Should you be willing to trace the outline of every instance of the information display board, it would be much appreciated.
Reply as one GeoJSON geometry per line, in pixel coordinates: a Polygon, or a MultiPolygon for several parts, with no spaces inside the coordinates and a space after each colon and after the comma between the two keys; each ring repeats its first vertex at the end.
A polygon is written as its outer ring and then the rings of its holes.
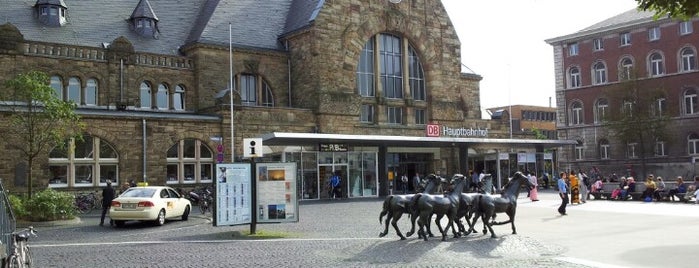
{"type": "Polygon", "coordinates": [[[216,164],[216,208],[214,216],[214,226],[240,225],[245,224],[250,224],[252,220],[252,216],[251,212],[252,208],[251,173],[251,163],[235,163],[231,164],[216,164]]]}
{"type": "Polygon", "coordinates": [[[256,163],[257,208],[256,210],[258,223],[271,223],[294,222],[298,222],[298,199],[296,193],[297,182],[296,177],[296,163],[256,163]]]}

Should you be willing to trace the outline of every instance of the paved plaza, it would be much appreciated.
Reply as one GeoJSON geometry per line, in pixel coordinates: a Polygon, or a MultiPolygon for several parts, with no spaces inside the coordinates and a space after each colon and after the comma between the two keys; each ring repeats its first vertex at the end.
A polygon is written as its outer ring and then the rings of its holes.
{"type": "MultiPolygon", "coordinates": [[[[249,225],[221,227],[212,227],[209,216],[193,215],[188,222],[172,221],[161,227],[133,224],[123,228],[97,227],[99,219],[95,214],[85,215],[80,220],[52,226],[39,226],[39,238],[31,241],[37,267],[316,267],[602,267],[695,267],[694,253],[699,247],[695,233],[699,231],[699,206],[694,204],[603,201],[589,201],[585,204],[568,206],[568,216],[560,216],[556,211],[559,201],[554,191],[541,191],[539,202],[531,202],[521,193],[516,220],[518,234],[513,236],[509,225],[495,226],[496,240],[480,234],[442,241],[437,236],[426,242],[413,236],[401,242],[392,227],[386,237],[380,239],[377,234],[384,229],[378,220],[383,198],[310,201],[301,202],[299,223],[257,225],[257,233],[277,235],[283,238],[266,237],[262,239],[240,238],[237,233],[249,230],[249,225]]],[[[400,228],[405,234],[409,229],[408,217],[400,220],[400,228]]],[[[499,214],[497,220],[505,220],[507,215],[499,214]]]]}

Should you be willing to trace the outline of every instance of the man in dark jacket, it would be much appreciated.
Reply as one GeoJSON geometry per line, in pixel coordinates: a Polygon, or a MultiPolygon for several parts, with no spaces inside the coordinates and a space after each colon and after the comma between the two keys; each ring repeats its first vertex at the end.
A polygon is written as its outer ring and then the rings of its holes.
{"type": "MultiPolygon", "coordinates": [[[[111,202],[115,197],[115,191],[112,187],[112,183],[111,180],[107,180],[107,187],[103,189],[102,196],[102,209],[101,218],[99,226],[103,226],[105,217],[111,206],[111,202]]],[[[111,226],[111,222],[110,220],[110,224],[111,226]]]]}

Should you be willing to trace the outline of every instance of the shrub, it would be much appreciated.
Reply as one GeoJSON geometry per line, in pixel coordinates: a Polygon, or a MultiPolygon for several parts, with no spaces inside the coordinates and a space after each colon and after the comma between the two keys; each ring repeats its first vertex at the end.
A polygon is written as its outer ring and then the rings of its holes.
{"type": "Polygon", "coordinates": [[[74,198],[70,193],[56,191],[50,188],[44,190],[37,193],[29,200],[28,200],[23,204],[27,214],[25,219],[32,221],[49,221],[63,219],[71,219],[75,217],[76,212],[74,206],[74,198]]]}
{"type": "Polygon", "coordinates": [[[16,218],[21,219],[25,218],[27,216],[27,212],[25,207],[24,204],[25,203],[24,198],[14,195],[8,195],[9,202],[11,206],[13,212],[16,218]]]}

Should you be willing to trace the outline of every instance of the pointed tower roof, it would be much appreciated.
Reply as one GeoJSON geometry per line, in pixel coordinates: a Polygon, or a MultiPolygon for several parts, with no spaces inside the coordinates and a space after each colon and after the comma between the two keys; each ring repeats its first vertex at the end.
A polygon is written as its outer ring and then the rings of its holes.
{"type": "Polygon", "coordinates": [[[140,0],[138,4],[132,13],[130,19],[139,18],[148,18],[153,19],[157,21],[159,20],[155,14],[148,0],[140,0]]]}

